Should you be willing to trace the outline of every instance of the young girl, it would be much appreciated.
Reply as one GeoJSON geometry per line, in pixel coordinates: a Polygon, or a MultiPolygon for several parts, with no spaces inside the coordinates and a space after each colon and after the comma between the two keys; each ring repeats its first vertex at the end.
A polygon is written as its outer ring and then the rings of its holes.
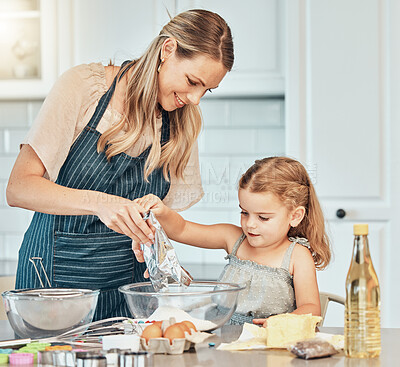
{"type": "Polygon", "coordinates": [[[329,242],[324,226],[324,218],[313,186],[305,169],[298,161],[285,157],[272,157],[256,161],[239,180],[239,206],[241,210],[241,227],[230,224],[203,225],[186,221],[178,214],[164,205],[158,197],[150,195],[137,199],[137,203],[145,210],[151,209],[170,238],[179,242],[203,248],[226,249],[228,262],[219,280],[223,282],[246,283],[248,287],[240,293],[236,313],[232,316],[231,323],[241,324],[245,322],[252,322],[265,325],[269,316],[282,313],[307,314],[320,315],[319,293],[316,276],[316,268],[323,269],[328,265],[331,256],[329,242]]]}

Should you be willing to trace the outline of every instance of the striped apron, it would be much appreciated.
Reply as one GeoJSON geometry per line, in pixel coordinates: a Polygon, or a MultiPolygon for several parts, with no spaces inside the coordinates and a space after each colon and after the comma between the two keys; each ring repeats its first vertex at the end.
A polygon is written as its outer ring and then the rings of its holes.
{"type": "MultiPolygon", "coordinates": [[[[103,224],[97,216],[91,215],[72,216],[68,215],[52,215],[36,212],[24,237],[19,253],[16,285],[16,289],[29,288],[40,288],[40,283],[29,258],[35,256],[43,258],[43,264],[50,279],[53,287],[101,289],[94,320],[117,316],[131,316],[123,295],[118,292],[118,287],[128,283],[144,281],[145,263],[138,263],[131,248],[132,240],[128,237],[113,231],[103,224]]],[[[149,147],[137,157],[131,157],[124,153],[119,154],[108,160],[103,152],[97,153],[97,144],[100,134],[96,128],[104,113],[114,92],[117,80],[117,76],[108,91],[102,96],[91,119],[74,143],[59,173],[56,184],[76,189],[97,191],[126,198],[131,200],[151,193],[163,199],[168,192],[170,185],[165,179],[161,168],[154,170],[146,182],[143,175],[145,163],[151,147],[149,147]]],[[[169,119],[167,111],[162,112],[161,144],[165,144],[169,138],[169,119]]]]}

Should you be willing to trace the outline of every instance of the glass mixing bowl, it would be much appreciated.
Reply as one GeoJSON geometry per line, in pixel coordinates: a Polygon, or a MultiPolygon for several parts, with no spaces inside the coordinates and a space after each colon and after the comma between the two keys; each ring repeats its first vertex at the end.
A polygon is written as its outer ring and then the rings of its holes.
{"type": "Polygon", "coordinates": [[[91,323],[96,308],[99,292],[99,290],[76,289],[54,288],[43,288],[41,289],[31,289],[13,290],[2,293],[5,308],[9,322],[17,335],[23,338],[42,338],[55,336],[59,335],[76,327],[91,323]]]}
{"type": "Polygon", "coordinates": [[[209,281],[193,281],[188,287],[175,283],[169,284],[167,288],[157,293],[150,282],[130,284],[119,287],[119,291],[123,293],[131,311],[135,318],[152,321],[167,320],[172,316],[179,322],[186,320],[193,322],[197,329],[201,331],[210,331],[220,327],[228,321],[236,309],[239,292],[245,288],[245,286],[232,283],[228,283],[209,281]]]}

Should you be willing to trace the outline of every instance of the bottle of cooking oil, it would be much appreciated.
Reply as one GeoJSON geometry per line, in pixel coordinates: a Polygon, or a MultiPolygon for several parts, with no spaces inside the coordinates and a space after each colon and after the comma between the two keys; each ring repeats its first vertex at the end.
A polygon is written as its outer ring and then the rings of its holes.
{"type": "Polygon", "coordinates": [[[378,279],[372,263],[369,249],[368,236],[368,224],[354,224],[354,243],[352,261],[347,275],[346,284],[345,323],[344,331],[345,345],[345,353],[347,357],[362,358],[371,358],[379,356],[381,351],[380,318],[380,291],[378,279]]]}

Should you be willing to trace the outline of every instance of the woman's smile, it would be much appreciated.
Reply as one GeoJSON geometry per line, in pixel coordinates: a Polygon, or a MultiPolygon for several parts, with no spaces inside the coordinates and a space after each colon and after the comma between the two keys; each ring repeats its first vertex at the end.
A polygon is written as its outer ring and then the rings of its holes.
{"type": "Polygon", "coordinates": [[[174,91],[175,103],[177,107],[178,108],[179,108],[183,107],[186,103],[181,100],[175,92],[174,91]]]}

